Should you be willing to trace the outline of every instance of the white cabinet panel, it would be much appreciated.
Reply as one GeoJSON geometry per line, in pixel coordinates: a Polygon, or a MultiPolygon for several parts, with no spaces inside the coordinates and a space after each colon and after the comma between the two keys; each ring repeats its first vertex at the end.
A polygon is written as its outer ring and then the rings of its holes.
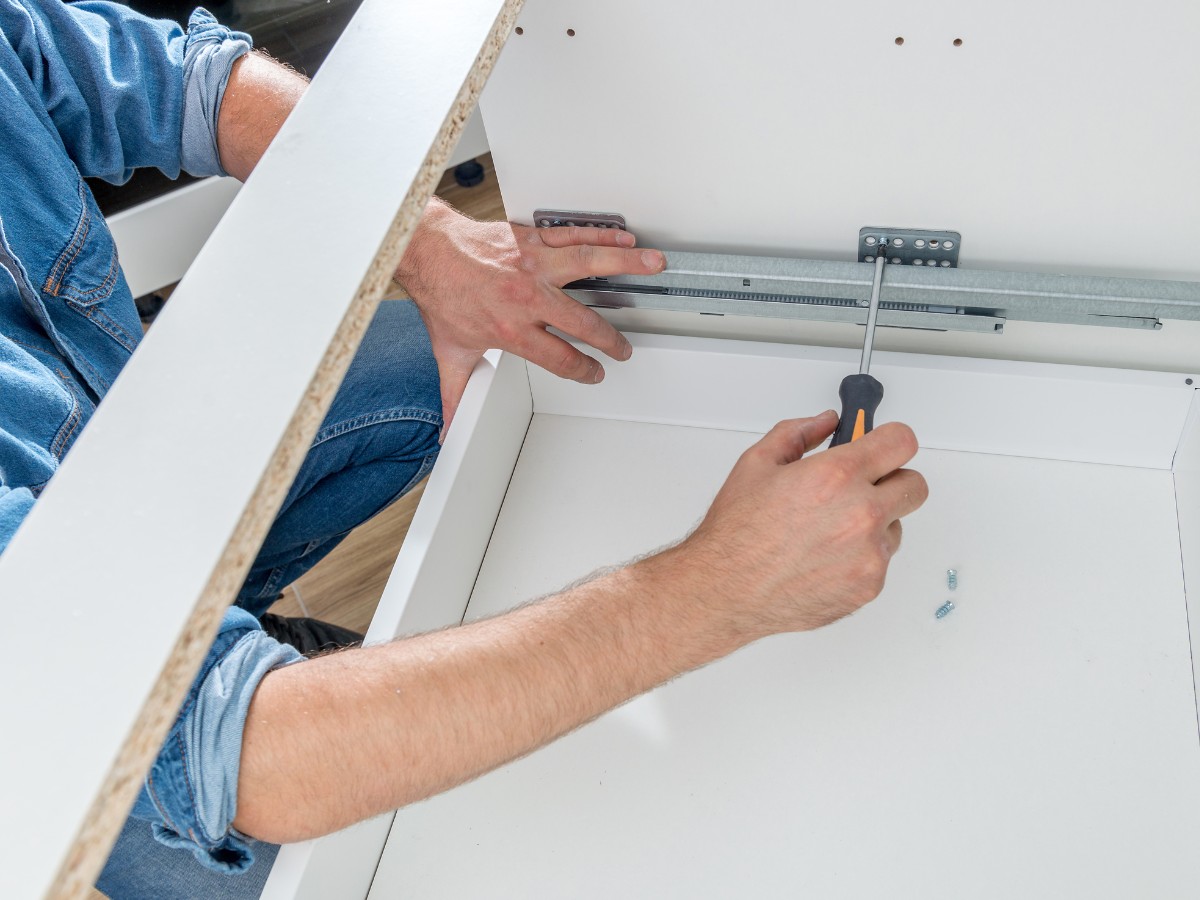
{"type": "MultiPolygon", "coordinates": [[[[398,812],[371,897],[700,897],[757,896],[918,897],[1193,896],[1200,871],[1200,758],[1173,479],[1166,471],[924,449],[916,462],[931,482],[931,501],[909,523],[882,598],[853,617],[816,633],[772,638],[632,702],[546,749],[454,791],[398,812]],[[959,589],[951,595],[944,584],[947,567],[959,569],[959,589]],[[940,621],[933,611],[953,595],[957,609],[940,621]]],[[[468,611],[471,618],[490,614],[681,535],[697,519],[751,433],[538,414],[533,419],[468,611]]]]}

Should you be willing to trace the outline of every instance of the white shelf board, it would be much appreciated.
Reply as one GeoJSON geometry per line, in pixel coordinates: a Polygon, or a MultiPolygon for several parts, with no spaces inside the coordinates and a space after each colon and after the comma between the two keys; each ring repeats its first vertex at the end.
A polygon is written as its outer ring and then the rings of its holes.
{"type": "MultiPolygon", "coordinates": [[[[1172,473],[1167,471],[923,449],[916,463],[931,482],[931,500],[909,523],[882,597],[858,614],[818,633],[772,638],[632,702],[551,746],[468,785],[398,813],[370,896],[613,897],[837,896],[842,897],[1193,897],[1200,877],[1200,755],[1172,473]],[[959,569],[958,609],[939,622],[932,612],[946,597],[945,568],[959,569]]],[[[679,536],[692,525],[753,433],[536,413],[468,609],[469,618],[488,615],[679,536]]]]}

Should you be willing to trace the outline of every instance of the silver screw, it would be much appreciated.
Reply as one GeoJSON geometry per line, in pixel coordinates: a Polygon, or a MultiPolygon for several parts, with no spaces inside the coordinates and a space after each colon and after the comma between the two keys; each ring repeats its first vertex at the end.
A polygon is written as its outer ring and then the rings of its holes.
{"type": "Polygon", "coordinates": [[[947,583],[949,590],[953,591],[957,589],[957,571],[954,569],[948,569],[946,574],[947,576],[947,583]]]}
{"type": "Polygon", "coordinates": [[[955,606],[953,602],[948,600],[934,612],[937,619],[942,619],[952,611],[954,610],[955,606]]]}

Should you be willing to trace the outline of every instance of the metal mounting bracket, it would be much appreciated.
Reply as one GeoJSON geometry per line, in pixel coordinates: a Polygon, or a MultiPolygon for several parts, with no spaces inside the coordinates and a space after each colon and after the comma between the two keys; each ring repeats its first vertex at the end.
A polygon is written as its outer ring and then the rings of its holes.
{"type": "Polygon", "coordinates": [[[873,263],[882,250],[888,259],[888,263],[939,268],[957,268],[962,235],[956,231],[899,228],[865,227],[859,231],[858,258],[864,262],[873,263]]]}
{"type": "Polygon", "coordinates": [[[539,209],[534,212],[533,221],[540,227],[577,226],[607,228],[626,230],[626,222],[623,216],[616,214],[545,209],[539,209]]]}

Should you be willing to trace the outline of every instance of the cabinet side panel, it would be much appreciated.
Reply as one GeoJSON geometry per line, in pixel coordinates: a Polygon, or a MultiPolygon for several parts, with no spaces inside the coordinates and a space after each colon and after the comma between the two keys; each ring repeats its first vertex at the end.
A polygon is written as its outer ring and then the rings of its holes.
{"type": "Polygon", "coordinates": [[[1200,644],[1200,396],[1193,400],[1175,460],[1174,475],[1184,582],[1192,650],[1193,673],[1198,693],[1200,691],[1200,672],[1197,668],[1196,649],[1200,644]]]}
{"type": "Polygon", "coordinates": [[[332,897],[343,898],[366,897],[395,813],[387,813],[323,838],[285,846],[278,855],[260,900],[325,900],[332,897]]]}
{"type": "Polygon", "coordinates": [[[461,622],[533,412],[525,361],[511,355],[490,353],[472,376],[366,637],[366,643],[384,642],[402,634],[420,633],[461,622]]]}
{"type": "MultiPolygon", "coordinates": [[[[366,636],[366,643],[386,642],[403,633],[416,633],[453,625],[461,621],[532,416],[532,405],[525,363],[516,357],[491,351],[477,367],[470,380],[366,636]]],[[[262,897],[269,899],[366,896],[393,817],[390,813],[321,839],[286,846],[280,851],[262,897]],[[336,893],[325,892],[330,885],[337,885],[336,893]]]]}

